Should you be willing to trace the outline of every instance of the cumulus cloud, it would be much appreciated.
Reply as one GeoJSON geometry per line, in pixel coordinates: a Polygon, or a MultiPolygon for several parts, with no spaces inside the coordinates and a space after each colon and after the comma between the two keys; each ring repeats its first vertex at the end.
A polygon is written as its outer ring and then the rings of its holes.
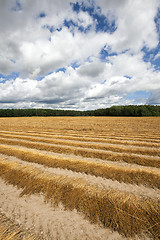
{"type": "Polygon", "coordinates": [[[159,105],[160,105],[160,88],[158,89],[157,89],[151,92],[151,95],[147,101],[147,104],[156,105],[154,104],[159,105]]]}
{"type": "Polygon", "coordinates": [[[97,4],[101,5],[105,15],[111,8],[116,18],[117,30],[110,40],[110,43],[114,51],[119,52],[129,49],[133,52],[137,52],[141,50],[145,46],[151,49],[157,46],[158,42],[158,36],[154,20],[156,15],[159,2],[158,0],[150,1],[151,0],[146,0],[144,5],[143,1],[122,0],[122,1],[113,0],[115,1],[109,1],[97,0],[97,4]]]}
{"type": "Polygon", "coordinates": [[[38,106],[42,105],[53,106],[54,108],[61,107],[66,107],[77,104],[77,102],[81,101],[85,89],[90,86],[90,81],[84,80],[84,81],[78,76],[77,71],[70,67],[68,67],[65,73],[61,71],[50,74],[45,77],[40,81],[28,79],[24,79],[18,78],[15,80],[7,81],[1,85],[1,89],[2,93],[0,96],[0,103],[10,103],[11,105],[15,103],[22,103],[28,107],[28,102],[32,102],[38,106]]]}
{"type": "Polygon", "coordinates": [[[103,74],[105,67],[105,63],[99,62],[100,61],[97,61],[93,62],[88,62],[78,68],[78,70],[77,70],[79,75],[83,77],[93,77],[93,78],[97,77],[102,74],[103,74]]]}
{"type": "Polygon", "coordinates": [[[153,91],[160,87],[160,81],[158,80],[160,76],[159,73],[153,70],[151,64],[143,62],[143,56],[142,54],[130,56],[127,52],[118,56],[109,57],[110,63],[106,63],[105,69],[103,73],[103,82],[98,82],[92,85],[90,89],[86,91],[86,99],[102,98],[112,95],[116,96],[117,95],[121,96],[125,93],[126,94],[132,93],[138,91],[153,91]]]}
{"type": "Polygon", "coordinates": [[[158,0],[146,0],[145,5],[143,0],[117,0],[109,1],[97,0],[93,1],[73,0],[60,1],[42,0],[7,0],[1,1],[0,16],[0,102],[2,107],[41,107],[91,109],[109,106],[113,104],[126,104],[131,103],[126,96],[137,91],[145,91],[150,92],[150,97],[146,102],[153,104],[159,104],[159,99],[160,77],[158,69],[159,60],[159,17],[158,8],[160,8],[160,4],[158,0]],[[11,78],[14,72],[20,73],[18,78],[11,78]],[[149,60],[145,61],[146,55],[149,60]]]}

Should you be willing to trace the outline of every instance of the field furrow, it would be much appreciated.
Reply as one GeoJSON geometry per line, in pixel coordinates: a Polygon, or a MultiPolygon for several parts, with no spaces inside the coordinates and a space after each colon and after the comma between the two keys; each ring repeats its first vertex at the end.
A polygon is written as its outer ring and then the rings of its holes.
{"type": "Polygon", "coordinates": [[[143,185],[138,185],[133,182],[132,184],[128,183],[120,182],[116,180],[107,179],[103,177],[87,174],[83,172],[76,172],[71,170],[59,168],[47,167],[44,165],[38,163],[32,162],[28,162],[15,157],[8,156],[3,154],[0,154],[0,159],[4,159],[8,161],[15,162],[25,167],[28,166],[37,168],[44,172],[48,174],[51,174],[66,177],[71,177],[75,179],[83,179],[87,181],[89,186],[90,185],[95,185],[99,188],[105,190],[118,190],[136,195],[143,197],[147,197],[155,199],[156,198],[160,198],[160,190],[155,187],[153,188],[150,187],[145,184],[145,186],[143,185]]]}
{"type": "Polygon", "coordinates": [[[39,240],[43,239],[39,236],[36,236],[36,234],[30,231],[30,234],[28,230],[27,231],[20,226],[20,225],[6,217],[6,215],[0,211],[0,239],[3,240],[39,240]]]}

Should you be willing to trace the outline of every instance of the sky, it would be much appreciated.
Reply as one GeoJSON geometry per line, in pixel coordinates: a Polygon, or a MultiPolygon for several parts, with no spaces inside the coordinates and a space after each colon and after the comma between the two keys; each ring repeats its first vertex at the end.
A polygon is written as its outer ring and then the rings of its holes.
{"type": "Polygon", "coordinates": [[[77,0],[0,0],[0,108],[45,108],[60,109],[89,110],[110,107],[116,105],[141,105],[145,104],[156,105],[160,105],[160,0],[77,0]]]}

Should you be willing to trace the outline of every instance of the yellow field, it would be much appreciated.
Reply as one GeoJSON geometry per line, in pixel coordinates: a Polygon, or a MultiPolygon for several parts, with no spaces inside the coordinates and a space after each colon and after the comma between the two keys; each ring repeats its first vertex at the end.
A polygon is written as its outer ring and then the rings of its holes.
{"type": "Polygon", "coordinates": [[[126,117],[33,117],[29,118],[0,118],[0,239],[43,239],[47,240],[78,239],[95,240],[120,239],[160,239],[160,118],[156,117],[131,118],[126,117]],[[6,220],[9,224],[7,228],[6,220]]]}

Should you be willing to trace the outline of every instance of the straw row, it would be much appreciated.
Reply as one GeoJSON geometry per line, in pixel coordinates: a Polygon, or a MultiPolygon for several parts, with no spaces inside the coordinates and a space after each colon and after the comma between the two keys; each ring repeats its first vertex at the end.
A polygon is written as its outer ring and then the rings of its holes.
{"type": "Polygon", "coordinates": [[[36,133],[24,132],[13,132],[1,131],[0,134],[2,137],[2,133],[5,137],[6,135],[11,137],[16,136],[20,136],[37,137],[46,138],[66,140],[70,140],[83,142],[102,143],[118,144],[128,146],[137,146],[155,148],[160,148],[160,143],[155,143],[151,141],[151,142],[142,141],[130,140],[124,140],[114,139],[110,137],[104,138],[90,137],[78,136],[74,136],[66,135],[68,136],[62,135],[58,135],[55,133],[49,133],[51,132],[46,133],[38,132],[40,133],[34,132],[36,133]]]}
{"type": "Polygon", "coordinates": [[[160,150],[156,148],[152,148],[146,147],[148,148],[142,147],[136,147],[123,145],[113,144],[105,143],[107,144],[99,144],[87,142],[83,142],[67,140],[42,138],[26,136],[21,136],[13,134],[7,135],[9,134],[0,134],[0,137],[7,138],[9,137],[12,138],[19,140],[25,140],[33,142],[47,143],[52,144],[63,145],[77,147],[94,149],[101,150],[117,152],[124,153],[130,153],[155,156],[160,156],[160,150]]]}
{"type": "Polygon", "coordinates": [[[159,118],[148,117],[146,118],[137,118],[109,117],[75,117],[77,118],[69,117],[47,117],[49,118],[41,117],[24,118],[1,118],[1,125],[0,130],[19,131],[27,131],[46,132],[50,132],[68,134],[74,134],[78,136],[80,135],[97,137],[98,136],[104,137],[109,136],[121,138],[121,137],[130,139],[133,138],[147,139],[147,138],[160,140],[159,133],[159,118]]]}
{"type": "Polygon", "coordinates": [[[160,168],[160,158],[158,157],[150,157],[138,154],[121,153],[109,151],[100,150],[96,150],[85,148],[76,147],[60,145],[35,142],[25,141],[19,141],[14,139],[10,139],[0,138],[0,143],[2,144],[15,145],[21,146],[38,149],[41,150],[51,151],[57,153],[73,154],[76,155],[86,157],[94,158],[98,158],[103,160],[120,161],[124,161],[128,163],[134,163],[145,166],[156,167],[160,168]]]}
{"type": "Polygon", "coordinates": [[[38,152],[35,150],[16,147],[14,146],[0,145],[0,153],[10,156],[13,156],[25,161],[41,164],[45,166],[50,167],[57,168],[57,167],[83,173],[89,174],[94,176],[98,176],[109,179],[116,180],[120,182],[131,183],[138,184],[138,185],[142,184],[149,187],[155,187],[160,189],[160,173],[156,168],[151,169],[145,168],[137,168],[125,166],[120,166],[111,164],[92,161],[88,161],[83,159],[77,159],[66,157],[56,156],[38,152]]]}
{"type": "Polygon", "coordinates": [[[61,203],[58,207],[53,207],[50,202],[45,202],[43,194],[38,194],[24,195],[20,198],[21,189],[17,189],[15,186],[7,184],[4,180],[0,178],[0,189],[3,189],[3,192],[0,192],[0,204],[7,217],[19,223],[27,229],[31,229],[44,240],[93,240],[105,240],[103,239],[112,240],[114,239],[119,240],[150,240],[146,235],[136,236],[135,238],[131,238],[127,239],[116,231],[112,231],[108,228],[104,228],[102,225],[96,224],[92,224],[91,222],[84,218],[83,214],[79,213],[74,209],[73,211],[65,210],[61,203]]]}
{"type": "Polygon", "coordinates": [[[77,209],[77,211],[82,212],[86,218],[88,218],[91,222],[95,223],[100,221],[105,227],[109,227],[113,229],[117,228],[120,233],[128,237],[142,232],[143,231],[149,233],[154,239],[158,239],[160,232],[160,201],[156,199],[143,198],[117,190],[111,190],[105,191],[94,186],[88,185],[88,182],[84,180],[71,178],[64,176],[60,176],[45,173],[34,167],[21,165],[15,162],[8,161],[5,159],[0,159],[0,175],[4,180],[13,185],[23,189],[21,195],[26,194],[43,193],[45,197],[46,201],[51,201],[53,205],[57,205],[61,202],[65,208],[69,210],[77,209]]]}

